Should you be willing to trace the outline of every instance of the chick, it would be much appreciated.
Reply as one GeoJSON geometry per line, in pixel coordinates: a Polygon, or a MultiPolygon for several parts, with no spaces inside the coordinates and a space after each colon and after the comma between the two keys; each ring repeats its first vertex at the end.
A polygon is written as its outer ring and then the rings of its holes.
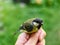
{"type": "Polygon", "coordinates": [[[39,28],[40,30],[40,28],[43,24],[43,20],[42,20],[38,18],[31,18],[33,19],[29,19],[23,23],[19,29],[20,31],[25,32],[30,34],[38,31],[39,28]]]}

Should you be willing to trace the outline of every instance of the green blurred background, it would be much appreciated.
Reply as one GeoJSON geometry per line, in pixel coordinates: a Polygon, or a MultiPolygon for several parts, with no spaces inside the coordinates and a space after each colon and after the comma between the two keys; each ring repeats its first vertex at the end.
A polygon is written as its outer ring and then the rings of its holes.
{"type": "MultiPolygon", "coordinates": [[[[37,17],[43,19],[44,23],[43,27],[47,34],[46,39],[46,45],[60,45],[60,0],[42,0],[42,4],[38,5],[36,4],[32,4],[23,8],[20,7],[19,4],[15,5],[13,4],[12,0],[0,0],[0,45],[14,45],[19,34],[18,32],[17,35],[14,36],[13,34],[17,29],[18,31],[19,26],[25,21],[28,19],[37,17]]],[[[34,3],[34,0],[31,0],[32,3],[34,3]]]]}

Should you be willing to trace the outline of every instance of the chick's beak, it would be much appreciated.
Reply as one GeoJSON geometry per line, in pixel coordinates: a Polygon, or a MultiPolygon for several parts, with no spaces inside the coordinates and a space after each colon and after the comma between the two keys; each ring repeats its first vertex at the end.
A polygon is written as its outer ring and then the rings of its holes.
{"type": "Polygon", "coordinates": [[[36,26],[40,25],[38,23],[34,22],[32,23],[36,26]]]}

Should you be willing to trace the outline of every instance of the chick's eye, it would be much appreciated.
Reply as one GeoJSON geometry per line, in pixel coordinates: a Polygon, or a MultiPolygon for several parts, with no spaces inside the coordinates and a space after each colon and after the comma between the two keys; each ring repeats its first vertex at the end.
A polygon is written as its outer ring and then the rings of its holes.
{"type": "Polygon", "coordinates": [[[31,26],[26,26],[29,28],[31,26]]]}
{"type": "Polygon", "coordinates": [[[28,26],[25,26],[25,28],[30,28],[29,24],[28,26]]]}
{"type": "Polygon", "coordinates": [[[33,27],[33,25],[29,25],[25,27],[28,32],[32,31],[33,27]]]}

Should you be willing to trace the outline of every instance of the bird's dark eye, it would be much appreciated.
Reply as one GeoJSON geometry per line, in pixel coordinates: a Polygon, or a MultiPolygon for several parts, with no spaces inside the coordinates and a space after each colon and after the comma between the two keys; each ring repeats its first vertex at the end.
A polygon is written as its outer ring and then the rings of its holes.
{"type": "Polygon", "coordinates": [[[27,26],[27,28],[30,28],[30,26],[27,26]]]}
{"type": "Polygon", "coordinates": [[[25,27],[26,31],[30,32],[31,31],[33,30],[33,25],[28,25],[26,26],[25,27]]]}

